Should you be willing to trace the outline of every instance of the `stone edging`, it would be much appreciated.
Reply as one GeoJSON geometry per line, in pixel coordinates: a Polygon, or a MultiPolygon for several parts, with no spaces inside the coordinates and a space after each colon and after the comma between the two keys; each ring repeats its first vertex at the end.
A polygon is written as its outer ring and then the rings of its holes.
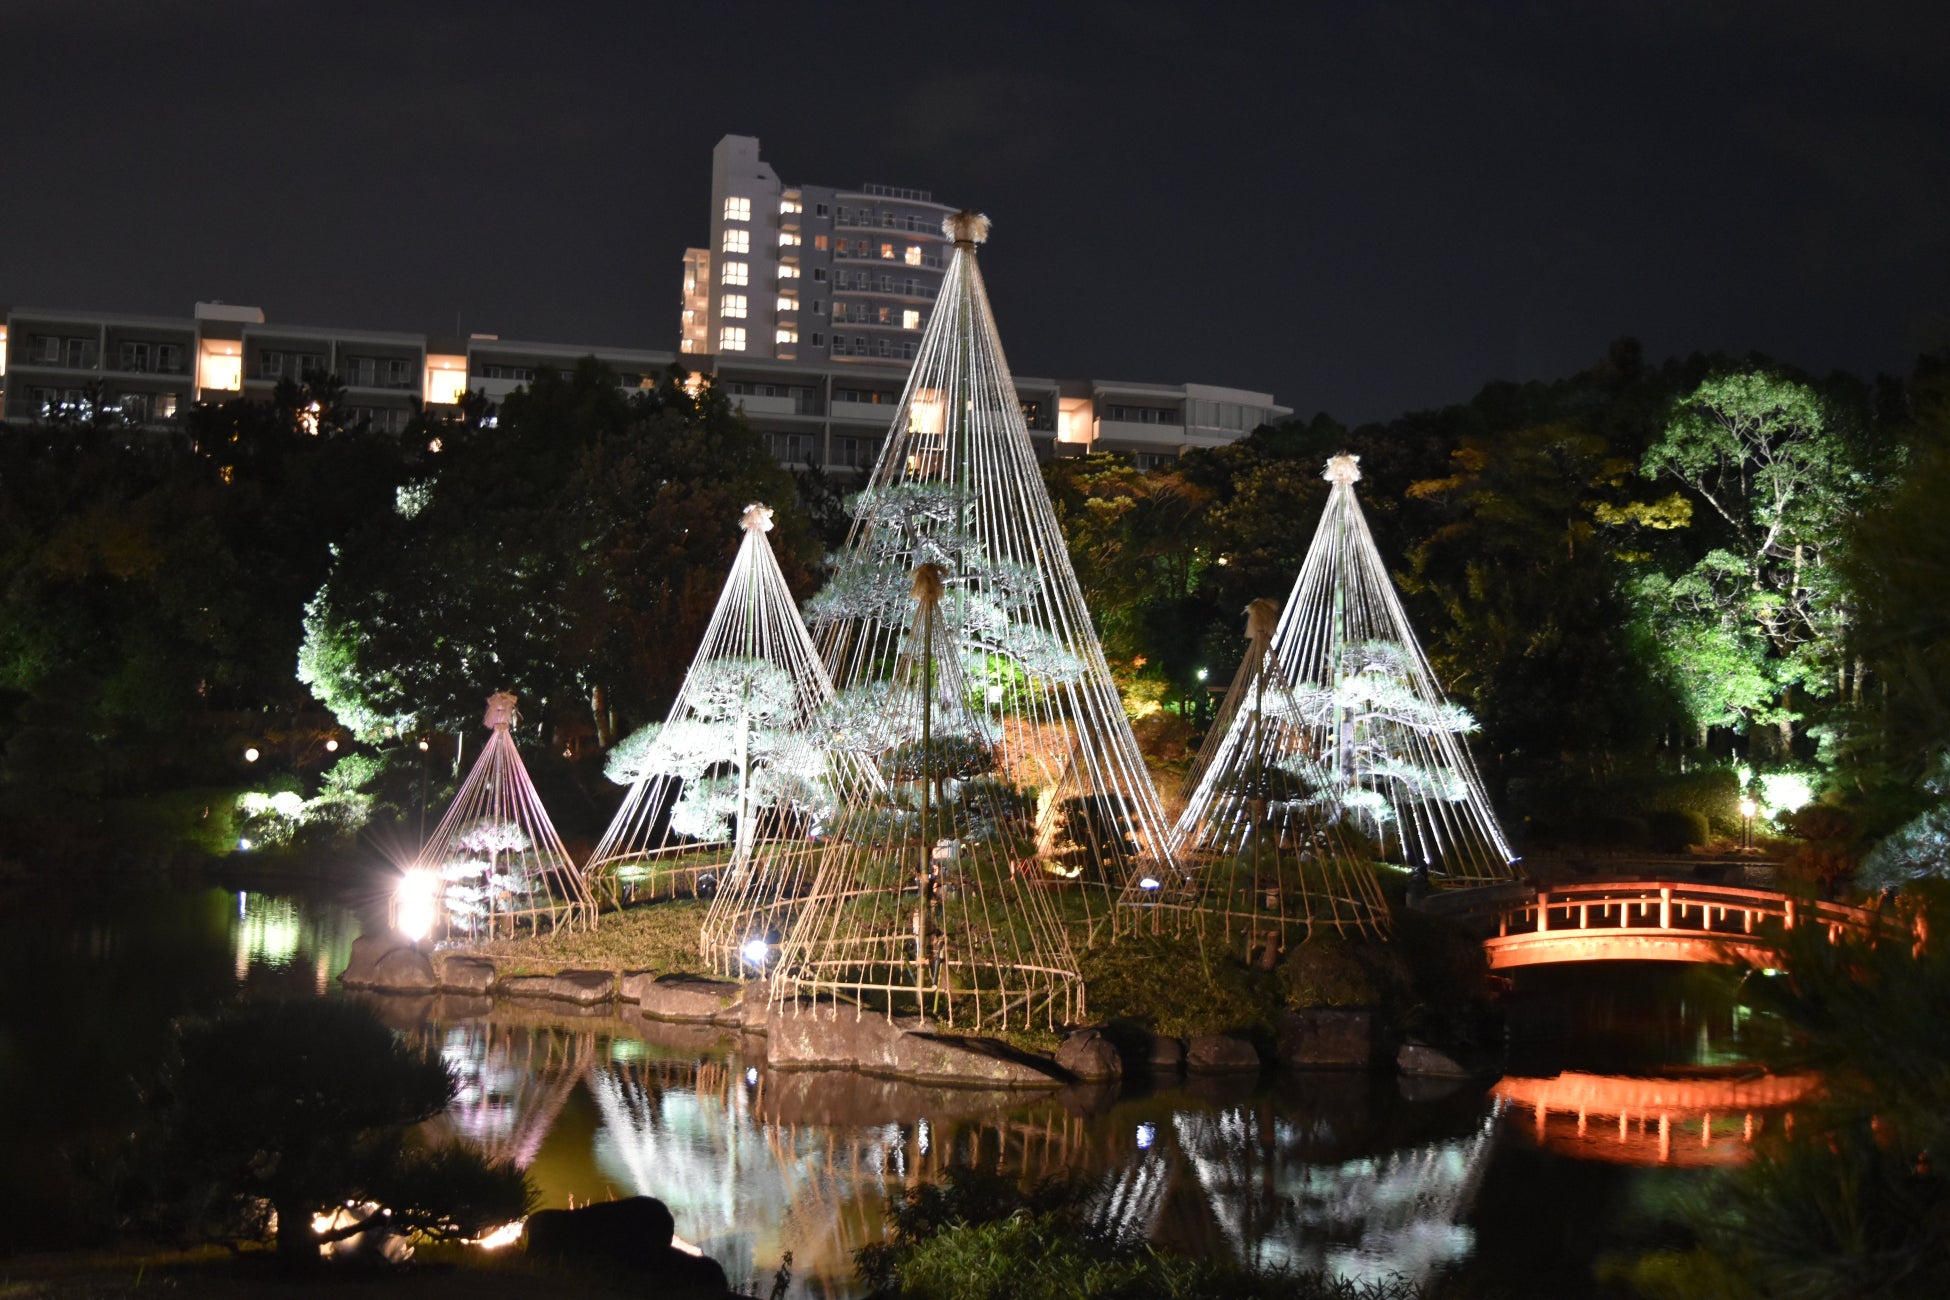
{"type": "MultiPolygon", "coordinates": [[[[456,951],[426,952],[390,934],[356,938],[349,963],[339,978],[347,988],[402,994],[449,993],[559,1002],[586,1009],[615,1002],[634,1004],[647,1018],[733,1029],[765,1037],[768,1064],[781,1069],[841,1068],[901,1078],[995,1087],[1045,1087],[1069,1082],[1117,1080],[1129,1067],[1145,1073],[1255,1073],[1263,1067],[1260,1051],[1242,1037],[1197,1033],[1185,1041],[1154,1035],[1146,1043],[1115,1045],[1101,1028],[1078,1029],[1067,1036],[1053,1059],[1022,1051],[995,1039],[932,1032],[920,1019],[887,1016],[823,1004],[775,1004],[765,995],[764,981],[742,983],[686,974],[567,969],[550,974],[502,974],[494,957],[456,951]]],[[[1365,1008],[1319,1008],[1282,1013],[1272,1065],[1296,1069],[1393,1067],[1410,1076],[1465,1078],[1497,1072],[1420,1044],[1403,1044],[1396,1053],[1380,1042],[1372,1011],[1365,1008]]]]}

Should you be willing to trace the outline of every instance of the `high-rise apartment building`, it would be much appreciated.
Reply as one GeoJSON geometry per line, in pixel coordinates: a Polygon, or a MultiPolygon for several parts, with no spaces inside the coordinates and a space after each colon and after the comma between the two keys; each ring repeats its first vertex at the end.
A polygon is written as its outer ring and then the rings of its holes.
{"type": "Polygon", "coordinates": [[[710,245],[684,252],[681,350],[686,353],[816,363],[828,360],[891,363],[911,361],[941,281],[950,245],[941,224],[954,210],[925,191],[868,183],[853,189],[782,183],[753,137],[728,135],[713,150],[710,245]]]}

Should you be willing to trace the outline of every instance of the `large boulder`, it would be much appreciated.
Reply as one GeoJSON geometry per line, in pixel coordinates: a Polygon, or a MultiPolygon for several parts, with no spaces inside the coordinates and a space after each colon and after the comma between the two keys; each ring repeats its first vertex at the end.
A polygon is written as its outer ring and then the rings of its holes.
{"type": "Polygon", "coordinates": [[[1232,1073],[1257,1072],[1261,1065],[1258,1053],[1251,1043],[1239,1038],[1218,1034],[1198,1034],[1190,1036],[1186,1051],[1186,1069],[1195,1073],[1232,1073]]]}
{"type": "Polygon", "coordinates": [[[646,1275],[647,1293],[662,1296],[720,1298],[729,1292],[728,1280],[721,1266],[711,1259],[674,1246],[674,1219],[667,1207],[655,1198],[636,1196],[608,1202],[597,1202],[572,1210],[542,1210],[530,1215],[526,1224],[527,1251],[531,1256],[581,1263],[605,1263],[646,1275]]]}
{"type": "Polygon", "coordinates": [[[428,955],[411,946],[402,946],[383,954],[373,965],[370,987],[381,991],[405,993],[431,993],[437,989],[438,983],[431,960],[428,955]]]}
{"type": "Polygon", "coordinates": [[[1144,1050],[1141,1063],[1151,1074],[1175,1074],[1185,1069],[1186,1059],[1185,1043],[1178,1038],[1151,1033],[1142,1045],[1144,1050]]]}
{"type": "Polygon", "coordinates": [[[1464,1079],[1497,1073],[1495,1065],[1485,1054],[1464,1049],[1446,1049],[1410,1040],[1400,1047],[1396,1056],[1397,1068],[1404,1076],[1439,1079],[1464,1079]]]}
{"type": "Polygon", "coordinates": [[[1322,1007],[1288,1011],[1282,1014],[1278,1027],[1278,1047],[1280,1064],[1290,1068],[1366,1068],[1374,1063],[1376,1056],[1372,1012],[1365,1008],[1326,1008],[1322,1007]]]}
{"type": "Polygon", "coordinates": [[[739,1025],[742,1019],[740,1006],[745,987],[738,983],[682,974],[655,976],[649,972],[636,972],[624,976],[620,993],[625,1001],[636,1001],[643,1016],[676,1021],[739,1025]]]}
{"type": "Polygon", "coordinates": [[[1075,1031],[1065,1037],[1056,1054],[1056,1065],[1081,1080],[1103,1080],[1120,1078],[1123,1073],[1123,1062],[1115,1048],[1098,1028],[1086,1028],[1075,1031]]]}
{"type": "Polygon", "coordinates": [[[378,961],[387,954],[401,947],[410,946],[398,935],[389,931],[377,934],[361,934],[352,943],[347,965],[337,978],[348,988],[373,988],[373,978],[378,961]]]}
{"type": "Polygon", "coordinates": [[[434,966],[438,987],[443,991],[463,994],[480,995],[488,993],[494,985],[497,973],[493,962],[485,958],[453,952],[439,952],[434,955],[434,966]]]}
{"type": "Polygon", "coordinates": [[[759,978],[745,982],[737,1010],[739,1014],[739,1027],[747,1033],[763,1034],[767,1032],[770,996],[770,984],[768,978],[759,978]]]}
{"type": "Polygon", "coordinates": [[[499,992],[515,997],[538,998],[567,1002],[580,1006],[589,1006],[610,1000],[616,993],[616,978],[612,972],[589,970],[564,970],[551,975],[538,975],[510,977],[500,982],[499,992]]]}
{"type": "Polygon", "coordinates": [[[773,1005],[767,1023],[769,1064],[780,1069],[842,1068],[909,1078],[991,1087],[1047,1086],[1062,1080],[1050,1062],[1019,1052],[998,1040],[933,1032],[917,1019],[889,1017],[861,1009],[799,1002],[773,1005]]]}

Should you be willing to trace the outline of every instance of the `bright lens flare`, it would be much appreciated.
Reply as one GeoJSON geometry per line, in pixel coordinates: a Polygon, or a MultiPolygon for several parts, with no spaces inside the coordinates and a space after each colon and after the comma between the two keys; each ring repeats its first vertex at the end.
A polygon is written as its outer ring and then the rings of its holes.
{"type": "Polygon", "coordinates": [[[494,1250],[513,1244],[520,1240],[524,1229],[525,1220],[516,1220],[494,1229],[467,1243],[483,1249],[494,1250]]]}
{"type": "Polygon", "coordinates": [[[418,867],[406,871],[395,891],[396,927],[400,933],[416,943],[430,934],[436,919],[436,901],[440,879],[434,872],[418,867]]]}
{"type": "Polygon", "coordinates": [[[763,938],[752,938],[745,942],[741,950],[742,956],[747,963],[762,967],[765,963],[769,954],[769,945],[763,938]]]}

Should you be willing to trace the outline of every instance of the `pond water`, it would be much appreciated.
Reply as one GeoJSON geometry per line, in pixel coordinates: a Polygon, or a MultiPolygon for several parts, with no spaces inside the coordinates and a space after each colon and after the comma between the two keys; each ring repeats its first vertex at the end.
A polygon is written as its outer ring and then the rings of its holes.
{"type": "MultiPolygon", "coordinates": [[[[793,1252],[796,1295],[852,1295],[851,1249],[879,1237],[889,1193],[970,1157],[1034,1174],[1075,1170],[1105,1178],[1091,1213],[1187,1250],[1364,1276],[1459,1274],[1508,1295],[1590,1294],[1593,1259],[1644,1229],[1661,1196],[1708,1165],[1739,1159],[1749,1137],[1793,1100],[1792,1087],[1758,1094],[1722,1077],[1756,1039],[1722,975],[1642,966],[1530,972],[1513,1002],[1510,1075],[1490,1089],[1337,1073],[1187,1080],[1024,1096],[933,1088],[839,1073],[777,1073],[721,1031],[456,999],[374,999],[387,1022],[436,1048],[461,1078],[461,1095],[436,1129],[523,1164],[549,1207],[644,1192],[670,1204],[679,1234],[719,1259],[746,1290],[764,1295],[785,1251],[793,1252]]],[[[9,995],[0,1019],[0,1104],[10,1156],[0,1177],[16,1243],[54,1241],[92,1193],[86,1174],[125,1140],[143,1071],[163,1050],[171,1017],[242,996],[332,995],[361,920],[346,900],[186,886],[15,897],[0,922],[0,976],[9,995]]]]}

